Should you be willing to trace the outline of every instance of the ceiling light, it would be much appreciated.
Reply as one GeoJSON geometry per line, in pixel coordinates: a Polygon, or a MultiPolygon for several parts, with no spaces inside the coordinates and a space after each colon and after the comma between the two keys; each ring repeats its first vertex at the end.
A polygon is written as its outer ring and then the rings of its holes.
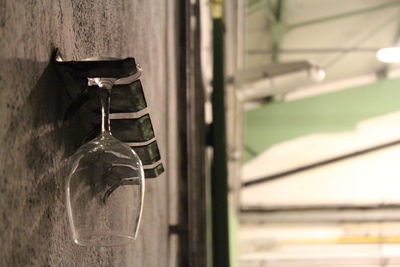
{"type": "Polygon", "coordinates": [[[378,50],[377,53],[377,57],[381,62],[392,63],[400,63],[400,47],[389,47],[387,48],[383,48],[378,50]]]}

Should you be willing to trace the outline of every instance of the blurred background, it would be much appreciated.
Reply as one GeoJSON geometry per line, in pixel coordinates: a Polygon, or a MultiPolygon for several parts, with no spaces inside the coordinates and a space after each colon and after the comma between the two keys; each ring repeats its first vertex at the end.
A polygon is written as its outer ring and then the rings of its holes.
{"type": "Polygon", "coordinates": [[[243,267],[284,266],[400,266],[400,75],[400,65],[396,64],[396,55],[380,49],[399,46],[400,37],[400,1],[386,0],[362,0],[340,1],[318,0],[239,0],[224,2],[226,73],[227,133],[230,217],[231,255],[243,267]]]}

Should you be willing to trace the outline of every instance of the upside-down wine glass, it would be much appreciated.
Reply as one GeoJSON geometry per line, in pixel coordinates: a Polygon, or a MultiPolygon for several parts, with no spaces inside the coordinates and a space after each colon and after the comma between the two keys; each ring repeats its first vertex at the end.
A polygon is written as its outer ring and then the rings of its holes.
{"type": "Polygon", "coordinates": [[[106,78],[93,78],[88,81],[97,85],[101,98],[101,109],[102,115],[101,134],[96,138],[80,147],[72,157],[72,170],[67,180],[65,190],[68,216],[74,242],[79,245],[88,246],[108,246],[125,245],[135,240],[137,235],[142,213],[144,196],[144,173],[141,161],[137,155],[131,148],[112,136],[110,129],[109,113],[110,109],[110,92],[116,79],[106,78]]]}

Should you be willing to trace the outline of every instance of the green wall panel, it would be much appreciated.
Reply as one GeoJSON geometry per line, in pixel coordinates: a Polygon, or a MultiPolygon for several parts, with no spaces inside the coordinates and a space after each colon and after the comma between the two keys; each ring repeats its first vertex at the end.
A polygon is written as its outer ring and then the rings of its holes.
{"type": "MultiPolygon", "coordinates": [[[[349,131],[355,128],[356,124],[369,118],[382,115],[400,110],[400,79],[384,80],[379,82],[367,85],[339,91],[299,100],[290,102],[276,102],[269,104],[257,109],[246,112],[245,139],[246,146],[257,153],[261,153],[273,145],[295,138],[316,133],[339,132],[349,131]]],[[[244,159],[246,161],[250,160],[253,156],[246,151],[244,159]]]]}

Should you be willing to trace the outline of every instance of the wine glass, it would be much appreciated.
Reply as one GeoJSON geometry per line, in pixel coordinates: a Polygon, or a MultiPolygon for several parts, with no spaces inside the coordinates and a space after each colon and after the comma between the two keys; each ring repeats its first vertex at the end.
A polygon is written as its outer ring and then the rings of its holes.
{"type": "Polygon", "coordinates": [[[144,195],[144,173],[141,161],[135,152],[131,148],[112,136],[110,129],[109,113],[110,109],[110,92],[117,79],[109,78],[89,78],[89,84],[97,84],[101,99],[101,112],[102,116],[101,133],[98,137],[80,147],[72,157],[72,169],[65,185],[67,209],[73,239],[76,244],[86,246],[108,246],[125,245],[136,239],[142,214],[144,195]]]}

